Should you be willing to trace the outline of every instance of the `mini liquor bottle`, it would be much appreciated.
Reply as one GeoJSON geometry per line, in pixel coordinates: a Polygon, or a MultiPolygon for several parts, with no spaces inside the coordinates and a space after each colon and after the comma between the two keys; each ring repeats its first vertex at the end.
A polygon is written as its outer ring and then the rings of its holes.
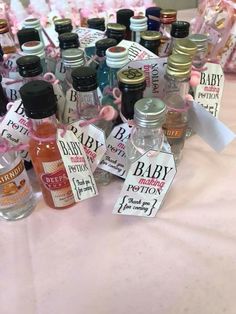
{"type": "Polygon", "coordinates": [[[54,21],[55,29],[55,30],[58,34],[59,35],[66,33],[70,33],[73,29],[72,23],[71,19],[67,18],[63,18],[65,19],[57,19],[54,21]]]}
{"type": "MultiPolygon", "coordinates": [[[[31,213],[34,208],[36,203],[32,188],[24,166],[24,164],[16,152],[12,151],[7,151],[0,154],[0,218],[6,220],[14,221],[23,218],[27,216],[31,213]]],[[[4,145],[4,140],[0,139],[0,146],[4,145]]]]}
{"type": "Polygon", "coordinates": [[[45,202],[49,207],[57,209],[63,209],[69,207],[75,203],[69,180],[56,142],[57,126],[56,114],[57,108],[57,104],[52,85],[47,82],[39,80],[29,82],[20,89],[20,93],[24,107],[26,116],[29,117],[32,124],[31,138],[29,142],[29,152],[37,178],[41,188],[45,202]]]}
{"type": "Polygon", "coordinates": [[[121,92],[121,112],[120,115],[122,116],[117,119],[116,124],[119,124],[123,122],[123,120],[132,120],[134,113],[134,106],[137,101],[143,97],[143,93],[146,87],[146,81],[144,72],[140,69],[128,68],[129,69],[120,70],[117,75],[118,79],[118,86],[121,92]]]}
{"type": "Polygon", "coordinates": [[[97,61],[99,62],[97,70],[97,76],[99,84],[99,87],[101,91],[102,93],[105,86],[106,87],[108,85],[109,81],[108,77],[109,69],[106,63],[106,50],[109,48],[117,45],[117,41],[115,39],[107,38],[105,39],[104,39],[97,41],[95,45],[96,47],[96,51],[97,61]]]}
{"type": "Polygon", "coordinates": [[[43,45],[45,45],[43,36],[42,29],[40,22],[40,20],[36,18],[28,18],[24,20],[23,25],[24,28],[33,28],[37,30],[39,34],[40,40],[41,41],[43,45]]]}
{"type": "Polygon", "coordinates": [[[188,109],[185,98],[189,91],[189,82],[191,73],[192,61],[190,57],[188,56],[174,54],[169,56],[167,62],[167,66],[165,78],[166,80],[165,94],[164,101],[166,103],[168,110],[166,117],[166,122],[163,127],[166,136],[169,143],[177,165],[180,161],[182,150],[184,146],[186,132],[188,125],[188,109]]]}
{"type": "Polygon", "coordinates": [[[23,28],[17,32],[18,41],[19,41],[20,48],[22,51],[22,45],[27,42],[32,41],[40,41],[40,39],[39,34],[37,30],[33,28],[23,28]]]}
{"type": "Polygon", "coordinates": [[[190,23],[189,23],[185,21],[176,21],[172,23],[171,27],[171,31],[172,43],[171,42],[172,47],[175,46],[175,42],[179,39],[188,37],[189,33],[190,23]]]}
{"type": "Polygon", "coordinates": [[[141,36],[140,33],[147,30],[147,17],[139,15],[138,15],[130,18],[130,28],[132,32],[131,40],[135,42],[140,43],[141,36]]]}
{"type": "Polygon", "coordinates": [[[194,55],[193,60],[193,65],[196,69],[200,69],[204,67],[205,63],[207,62],[207,58],[206,58],[208,50],[208,36],[203,34],[193,34],[188,37],[189,40],[196,44],[197,48],[196,54],[194,55]]]}
{"type": "Polygon", "coordinates": [[[176,21],[177,13],[177,11],[172,9],[165,9],[161,10],[161,22],[160,31],[162,34],[161,44],[159,50],[159,56],[161,57],[165,57],[170,55],[171,51],[171,34],[170,36],[171,31],[171,27],[172,23],[176,21]]]}
{"type": "Polygon", "coordinates": [[[88,28],[95,29],[102,31],[105,31],[105,22],[104,18],[92,18],[87,20],[88,28]]]}
{"type": "Polygon", "coordinates": [[[22,50],[25,55],[32,55],[37,56],[40,58],[43,69],[43,73],[49,72],[47,70],[46,56],[45,52],[44,47],[41,41],[28,41],[30,42],[25,42],[22,46],[22,50]]]}
{"type": "Polygon", "coordinates": [[[116,15],[117,19],[117,23],[124,25],[126,28],[126,32],[125,39],[127,40],[131,40],[130,20],[130,19],[133,15],[134,17],[134,11],[130,9],[121,9],[117,11],[116,15]]]}
{"type": "Polygon", "coordinates": [[[16,49],[14,41],[10,34],[9,29],[7,22],[8,21],[4,19],[0,19],[0,43],[3,50],[4,54],[8,54],[15,53],[16,51],[16,49]]]}
{"type": "Polygon", "coordinates": [[[195,43],[187,38],[183,38],[185,39],[179,39],[175,41],[175,45],[173,46],[173,50],[172,52],[173,54],[189,56],[193,61],[193,59],[197,51],[197,47],[195,43]]]}
{"type": "Polygon", "coordinates": [[[106,34],[108,38],[111,38],[116,40],[118,45],[119,42],[120,43],[121,40],[125,39],[126,35],[126,26],[118,23],[108,23],[107,25],[107,29],[106,34]]]}
{"type": "Polygon", "coordinates": [[[141,39],[140,44],[147,49],[157,55],[158,55],[158,49],[160,45],[161,37],[161,33],[156,31],[146,31],[141,33],[141,39]]]}
{"type": "Polygon", "coordinates": [[[148,30],[153,31],[159,31],[160,27],[160,16],[161,8],[159,7],[153,6],[155,7],[150,7],[146,9],[146,16],[148,19],[147,24],[148,22],[148,30]]]}
{"type": "Polygon", "coordinates": [[[72,84],[72,79],[71,75],[73,70],[79,67],[84,65],[86,61],[85,59],[84,52],[82,49],[73,48],[71,49],[67,49],[63,51],[62,58],[63,64],[65,68],[66,72],[65,73],[65,77],[64,81],[61,82],[62,89],[66,97],[65,110],[64,109],[63,119],[63,123],[71,123],[78,119],[76,115],[77,99],[76,92],[73,87],[72,84]]]}
{"type": "Polygon", "coordinates": [[[43,69],[42,67],[40,58],[37,56],[31,55],[27,55],[29,56],[23,56],[17,59],[16,64],[17,62],[18,70],[20,75],[23,79],[23,84],[25,84],[29,82],[30,81],[43,79],[42,72],[43,74],[43,69]]]}
{"type": "MultiPolygon", "coordinates": [[[[77,93],[77,108],[80,118],[85,120],[89,120],[98,117],[100,111],[102,107],[99,100],[97,90],[98,85],[97,80],[97,73],[93,68],[85,66],[76,68],[72,72],[73,86],[77,93]]],[[[103,185],[107,185],[111,179],[111,175],[107,172],[98,168],[94,171],[94,176],[97,183],[103,185]]],[[[99,128],[103,130],[107,137],[111,133],[112,123],[109,121],[100,120],[94,124],[99,128]]]]}
{"type": "Polygon", "coordinates": [[[128,171],[132,163],[133,163],[145,153],[150,150],[152,150],[156,152],[165,151],[164,145],[165,139],[164,133],[162,127],[165,121],[166,115],[166,107],[165,103],[161,100],[157,98],[143,98],[135,103],[134,110],[134,119],[135,125],[133,128],[131,136],[126,145],[126,170],[128,171]]]}

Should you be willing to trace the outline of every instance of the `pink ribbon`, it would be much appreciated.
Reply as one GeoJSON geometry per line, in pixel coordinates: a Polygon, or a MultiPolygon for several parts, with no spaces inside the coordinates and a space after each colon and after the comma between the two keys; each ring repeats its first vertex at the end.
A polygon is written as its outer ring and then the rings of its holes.
{"type": "Polygon", "coordinates": [[[46,72],[48,73],[45,73],[43,77],[45,81],[46,81],[54,85],[59,83],[59,82],[58,78],[57,80],[54,74],[50,72],[46,72]]]}

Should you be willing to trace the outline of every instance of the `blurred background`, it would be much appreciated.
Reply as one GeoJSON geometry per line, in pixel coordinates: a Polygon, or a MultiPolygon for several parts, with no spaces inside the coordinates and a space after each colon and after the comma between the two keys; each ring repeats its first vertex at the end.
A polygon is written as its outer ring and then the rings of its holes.
{"type": "Polygon", "coordinates": [[[163,8],[183,9],[185,9],[197,7],[197,0],[157,0],[159,1],[154,1],[159,4],[157,5],[163,8]]]}

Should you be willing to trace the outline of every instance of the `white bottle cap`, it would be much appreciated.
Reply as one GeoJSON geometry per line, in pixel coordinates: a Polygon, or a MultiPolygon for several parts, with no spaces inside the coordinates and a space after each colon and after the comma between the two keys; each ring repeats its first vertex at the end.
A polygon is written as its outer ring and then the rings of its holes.
{"type": "Polygon", "coordinates": [[[43,42],[37,41],[31,41],[27,42],[22,45],[22,49],[25,55],[35,55],[39,57],[41,58],[39,59],[43,59],[45,58],[45,54],[44,47],[42,43],[43,42]]]}
{"type": "Polygon", "coordinates": [[[108,67],[113,68],[118,68],[118,69],[123,67],[129,62],[128,55],[128,51],[125,47],[117,46],[113,46],[115,47],[111,47],[106,50],[106,63],[108,67]]]}
{"type": "Polygon", "coordinates": [[[147,24],[147,17],[139,15],[138,16],[134,16],[130,18],[130,29],[133,31],[146,31],[148,27],[147,24]]]}
{"type": "Polygon", "coordinates": [[[25,22],[23,23],[25,28],[33,28],[37,29],[41,28],[41,27],[39,19],[35,18],[29,18],[23,21],[25,22]]]}

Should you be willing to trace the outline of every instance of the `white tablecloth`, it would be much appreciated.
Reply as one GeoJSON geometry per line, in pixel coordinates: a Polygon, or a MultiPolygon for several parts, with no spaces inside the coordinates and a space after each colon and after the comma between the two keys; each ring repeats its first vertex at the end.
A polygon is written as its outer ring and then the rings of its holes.
{"type": "MultiPolygon", "coordinates": [[[[186,141],[183,159],[179,167],[177,176],[163,207],[154,219],[146,219],[112,215],[112,209],[121,189],[122,181],[117,180],[107,187],[101,189],[100,196],[81,203],[74,207],[63,211],[48,209],[41,198],[32,215],[25,219],[14,223],[0,222],[0,314],[158,314],[236,314],[236,190],[235,186],[236,164],[236,142],[231,143],[221,154],[217,154],[196,135],[186,141]]],[[[236,132],[236,115],[235,90],[236,76],[227,75],[220,119],[236,132]]]]}

